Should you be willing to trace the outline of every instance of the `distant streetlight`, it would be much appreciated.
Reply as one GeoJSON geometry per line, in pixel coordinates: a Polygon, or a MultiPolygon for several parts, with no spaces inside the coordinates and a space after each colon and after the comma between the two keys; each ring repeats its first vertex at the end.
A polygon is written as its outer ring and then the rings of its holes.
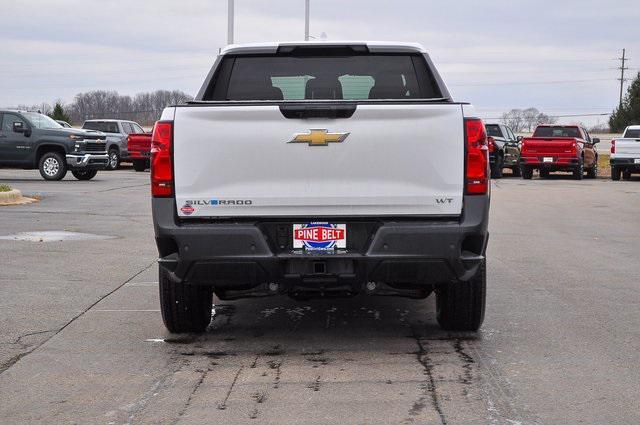
{"type": "Polygon", "coordinates": [[[234,42],[234,0],[228,0],[228,31],[227,44],[233,44],[234,42]]]}
{"type": "Polygon", "coordinates": [[[310,0],[305,0],[305,41],[309,41],[309,33],[310,7],[310,0]]]}

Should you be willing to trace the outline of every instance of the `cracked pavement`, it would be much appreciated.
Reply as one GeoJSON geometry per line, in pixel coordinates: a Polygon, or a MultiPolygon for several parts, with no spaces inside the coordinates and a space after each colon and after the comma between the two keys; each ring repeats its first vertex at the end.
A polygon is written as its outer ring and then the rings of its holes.
{"type": "Polygon", "coordinates": [[[639,393],[640,299],[637,258],[640,247],[640,182],[575,181],[559,178],[544,181],[507,178],[494,185],[489,253],[487,314],[482,331],[476,335],[443,332],[436,326],[433,297],[423,301],[378,297],[297,302],[286,298],[264,298],[217,303],[210,328],[202,335],[170,335],[160,320],[147,174],[125,170],[99,174],[94,182],[79,182],[70,177],[59,183],[42,182],[36,171],[0,170],[0,182],[16,186],[27,195],[42,195],[41,203],[0,209],[0,235],[43,230],[63,230],[117,237],[98,241],[30,242],[0,240],[0,416],[8,423],[185,423],[350,423],[471,424],[640,423],[637,399],[639,393]]]}

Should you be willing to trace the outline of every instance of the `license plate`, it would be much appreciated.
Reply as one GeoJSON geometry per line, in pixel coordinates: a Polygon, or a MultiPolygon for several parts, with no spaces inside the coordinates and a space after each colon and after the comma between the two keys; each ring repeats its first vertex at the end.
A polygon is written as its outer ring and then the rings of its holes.
{"type": "Polygon", "coordinates": [[[553,158],[551,157],[544,157],[543,160],[544,163],[549,163],[553,162],[553,158]]]}
{"type": "Polygon", "coordinates": [[[342,248],[346,248],[347,234],[346,224],[334,224],[326,222],[312,222],[304,224],[293,224],[293,249],[321,250],[330,250],[342,248]]]}
{"type": "Polygon", "coordinates": [[[636,158],[635,160],[634,158],[634,164],[640,164],[640,158],[636,158]]]}

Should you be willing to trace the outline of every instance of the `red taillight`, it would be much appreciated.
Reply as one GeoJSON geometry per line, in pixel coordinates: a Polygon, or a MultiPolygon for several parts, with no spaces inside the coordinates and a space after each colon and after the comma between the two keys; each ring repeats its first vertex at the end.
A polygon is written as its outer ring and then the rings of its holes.
{"type": "Polygon", "coordinates": [[[487,136],[487,144],[489,153],[492,153],[496,150],[495,141],[493,137],[489,136],[488,138],[487,136]]]}
{"type": "Polygon", "coordinates": [[[157,121],[152,132],[151,151],[151,186],[152,196],[157,197],[169,197],[173,195],[173,177],[172,154],[173,130],[173,121],[157,121]]]}
{"type": "Polygon", "coordinates": [[[475,118],[465,119],[466,140],[467,146],[466,171],[466,193],[471,195],[484,194],[488,193],[488,158],[487,137],[484,123],[479,119],[475,118]]]}
{"type": "Polygon", "coordinates": [[[611,142],[611,147],[610,152],[611,154],[615,154],[616,152],[616,145],[615,147],[616,142],[617,141],[613,140],[611,142]]]}

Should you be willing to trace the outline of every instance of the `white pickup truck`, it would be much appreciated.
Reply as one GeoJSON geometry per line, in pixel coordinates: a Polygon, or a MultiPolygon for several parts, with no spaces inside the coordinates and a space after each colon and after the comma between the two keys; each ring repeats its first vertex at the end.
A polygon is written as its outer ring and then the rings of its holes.
{"type": "Polygon", "coordinates": [[[611,176],[613,180],[620,180],[621,176],[625,180],[629,180],[632,173],[640,173],[640,125],[626,127],[622,138],[612,140],[611,145],[611,154],[610,158],[611,176]]]}
{"type": "Polygon", "coordinates": [[[159,262],[160,301],[164,323],[171,332],[201,332],[210,324],[213,292],[220,300],[280,294],[297,298],[353,296],[359,293],[406,296],[422,300],[435,291],[438,323],[448,330],[477,331],[484,318],[486,283],[485,253],[488,239],[489,173],[485,126],[468,103],[454,102],[424,48],[416,44],[303,42],[299,43],[231,45],[220,53],[194,101],[166,108],[153,130],[151,159],[152,207],[159,262]]]}

